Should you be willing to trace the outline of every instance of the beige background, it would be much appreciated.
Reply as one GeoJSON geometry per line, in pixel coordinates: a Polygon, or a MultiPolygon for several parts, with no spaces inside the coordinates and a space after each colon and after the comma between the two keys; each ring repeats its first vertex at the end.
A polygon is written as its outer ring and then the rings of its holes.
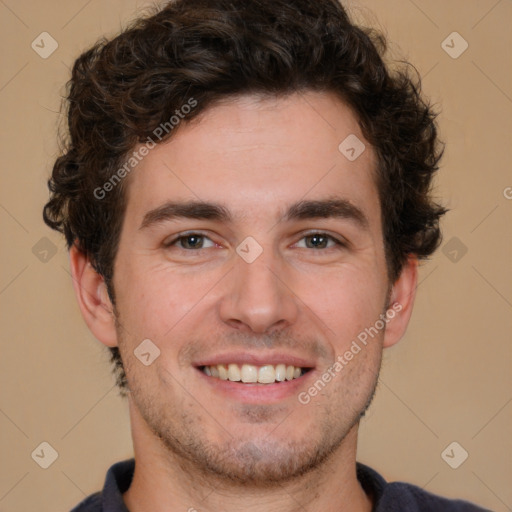
{"type": "MultiPolygon", "coordinates": [[[[399,345],[386,352],[378,394],[361,427],[359,459],[377,469],[389,480],[407,480],[435,493],[472,500],[495,511],[512,510],[512,353],[510,340],[512,296],[510,226],[512,206],[512,177],[510,173],[512,98],[510,59],[512,4],[509,0],[414,0],[364,0],[347,2],[357,19],[386,28],[395,55],[411,59],[424,77],[424,90],[441,109],[440,128],[447,147],[436,190],[452,210],[444,222],[444,244],[452,243],[422,267],[417,304],[408,333],[399,345]],[[458,469],[450,469],[440,454],[454,440],[470,454],[458,469]],[[452,59],[440,45],[455,30],[470,44],[460,58],[452,59]]],[[[55,135],[61,94],[74,58],[98,37],[115,31],[151,2],[128,0],[47,0],[43,2],[0,0],[2,64],[0,71],[0,95],[2,142],[0,213],[2,236],[0,268],[0,298],[2,337],[0,417],[2,465],[0,477],[0,511],[67,511],[85,496],[101,488],[106,470],[113,462],[132,456],[127,406],[116,394],[106,352],[85,327],[74,299],[63,240],[44,226],[40,213],[47,195],[45,183],[57,150],[55,135]],[[60,455],[46,471],[36,464],[30,454],[43,440],[51,444],[60,455]],[[44,30],[57,40],[59,48],[46,60],[31,49],[31,42],[44,30]]]]}

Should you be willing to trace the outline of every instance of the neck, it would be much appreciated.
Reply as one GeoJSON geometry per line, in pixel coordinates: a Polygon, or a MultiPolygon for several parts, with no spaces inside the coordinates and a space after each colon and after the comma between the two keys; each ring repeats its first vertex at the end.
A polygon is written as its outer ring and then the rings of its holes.
{"type": "Polygon", "coordinates": [[[364,492],[356,476],[357,424],[351,429],[338,449],[321,467],[291,481],[270,487],[260,488],[237,484],[213,475],[207,475],[191,463],[168,451],[149,429],[130,400],[130,411],[136,467],[130,488],[124,493],[123,498],[130,512],[161,512],[171,510],[214,512],[221,510],[226,512],[266,510],[270,512],[289,512],[307,509],[311,512],[371,512],[372,502],[364,492]]]}

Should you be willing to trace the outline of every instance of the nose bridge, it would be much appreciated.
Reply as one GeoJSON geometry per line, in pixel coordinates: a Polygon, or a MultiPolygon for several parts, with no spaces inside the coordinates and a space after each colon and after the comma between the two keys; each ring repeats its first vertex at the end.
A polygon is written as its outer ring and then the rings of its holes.
{"type": "Polygon", "coordinates": [[[271,250],[269,249],[263,253],[254,261],[250,263],[243,260],[238,262],[237,267],[238,287],[239,291],[247,295],[254,301],[263,302],[264,299],[268,300],[276,297],[280,283],[278,276],[278,269],[277,258],[271,254],[271,250]]]}
{"type": "Polygon", "coordinates": [[[292,293],[284,281],[283,264],[270,248],[266,248],[253,262],[248,262],[241,255],[237,258],[234,269],[230,274],[228,288],[223,298],[220,312],[222,320],[240,328],[243,324],[255,332],[264,332],[279,324],[286,325],[294,322],[297,314],[297,307],[292,293]]]}

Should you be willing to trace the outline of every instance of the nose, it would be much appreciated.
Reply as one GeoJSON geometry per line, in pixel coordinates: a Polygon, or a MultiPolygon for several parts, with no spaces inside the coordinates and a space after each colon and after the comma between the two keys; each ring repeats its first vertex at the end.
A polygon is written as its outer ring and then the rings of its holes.
{"type": "Polygon", "coordinates": [[[219,312],[222,320],[232,327],[256,333],[267,333],[278,328],[282,329],[291,325],[296,321],[298,314],[298,300],[294,295],[282,263],[269,250],[263,252],[254,262],[248,263],[238,256],[233,269],[226,277],[225,288],[221,301],[219,312]]]}

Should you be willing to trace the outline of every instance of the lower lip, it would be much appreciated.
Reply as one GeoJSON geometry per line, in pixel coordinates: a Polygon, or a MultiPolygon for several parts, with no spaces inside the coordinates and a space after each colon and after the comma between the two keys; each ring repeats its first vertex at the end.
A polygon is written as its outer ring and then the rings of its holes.
{"type": "Polygon", "coordinates": [[[205,381],[213,390],[239,402],[255,404],[267,404],[274,403],[297,396],[301,389],[305,389],[314,374],[314,370],[310,370],[299,378],[288,381],[277,382],[272,384],[264,384],[233,382],[228,380],[223,380],[219,378],[208,376],[201,370],[197,370],[205,381]]]}

